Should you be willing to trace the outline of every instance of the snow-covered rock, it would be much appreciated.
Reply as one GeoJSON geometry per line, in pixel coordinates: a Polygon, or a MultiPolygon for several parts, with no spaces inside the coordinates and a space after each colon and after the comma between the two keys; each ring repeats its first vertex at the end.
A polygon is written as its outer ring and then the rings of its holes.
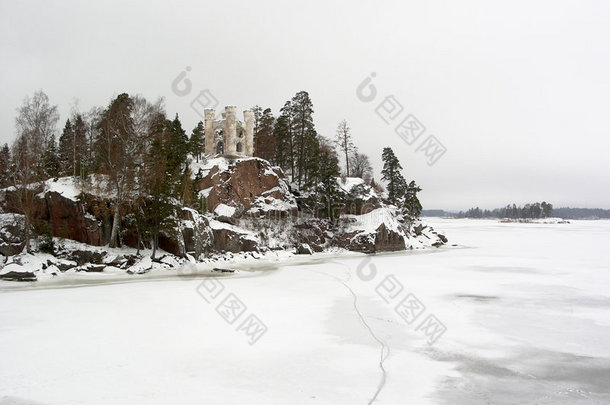
{"type": "Polygon", "coordinates": [[[229,206],[225,204],[218,204],[214,210],[214,214],[220,217],[231,217],[236,213],[237,209],[234,207],[229,206]]]}
{"type": "Polygon", "coordinates": [[[355,214],[357,215],[366,214],[374,210],[382,207],[381,198],[373,188],[365,183],[363,179],[350,177],[345,178],[338,178],[337,180],[340,187],[345,193],[346,203],[345,212],[348,214],[355,214]]]}
{"type": "Polygon", "coordinates": [[[242,252],[259,251],[259,240],[254,233],[230,224],[225,223],[215,220],[211,220],[210,224],[213,234],[213,246],[216,251],[225,252],[234,252],[232,253],[242,252]]]}
{"type": "Polygon", "coordinates": [[[236,215],[238,212],[237,208],[224,204],[218,204],[214,210],[214,214],[217,220],[226,223],[235,224],[236,215]]]}
{"type": "Polygon", "coordinates": [[[67,199],[71,200],[75,202],[79,200],[79,196],[81,193],[81,187],[78,183],[78,180],[73,177],[61,177],[63,178],[51,179],[44,182],[44,186],[43,191],[38,195],[43,199],[46,193],[55,193],[67,199]]]}
{"type": "Polygon", "coordinates": [[[364,180],[358,177],[337,177],[337,181],[342,190],[346,192],[347,193],[351,192],[354,187],[360,185],[365,185],[365,184],[364,180]]]}
{"type": "MultiPolygon", "coordinates": [[[[191,168],[195,174],[201,169],[200,176],[204,176],[196,184],[196,188],[199,192],[199,196],[206,198],[206,204],[209,210],[215,211],[218,206],[225,205],[236,209],[232,216],[239,216],[245,213],[255,217],[272,215],[283,216],[296,214],[297,210],[296,200],[290,191],[281,170],[272,166],[265,160],[258,158],[250,158],[230,159],[218,157],[191,168]]],[[[227,212],[226,207],[220,207],[223,213],[227,212]]]]}
{"type": "Polygon", "coordinates": [[[15,255],[21,252],[25,244],[24,236],[25,216],[18,214],[6,213],[8,214],[0,214],[0,253],[4,256],[10,256],[15,255]]]}
{"type": "Polygon", "coordinates": [[[383,207],[362,215],[344,215],[342,219],[343,225],[341,230],[335,238],[334,244],[350,250],[371,253],[382,251],[394,251],[410,248],[439,247],[448,241],[444,235],[439,235],[431,228],[418,221],[410,230],[398,221],[395,208],[383,207]]]}
{"type": "Polygon", "coordinates": [[[383,251],[404,250],[406,246],[406,235],[402,227],[396,218],[393,209],[387,208],[379,208],[368,213],[361,215],[347,215],[343,217],[346,224],[342,234],[337,239],[338,243],[353,251],[359,251],[367,253],[373,253],[379,251],[383,251]]]}
{"type": "MultiPolygon", "coordinates": [[[[15,214],[0,214],[0,266],[15,268],[5,271],[32,271],[35,275],[86,272],[142,274],[158,266],[169,268],[222,255],[226,258],[242,251],[251,254],[282,250],[292,254],[296,251],[304,255],[339,248],[368,253],[441,245],[447,240],[419,223],[409,229],[399,222],[395,207],[386,207],[376,191],[359,178],[337,178],[347,203],[337,209],[341,215],[339,222],[317,216],[315,194],[294,193],[285,179],[282,170],[259,158],[232,158],[217,157],[190,164],[200,200],[199,211],[189,207],[177,207],[176,228],[163,230],[159,238],[159,256],[150,263],[142,258],[149,254],[135,249],[137,245],[144,250],[152,248],[150,240],[141,240],[129,216],[125,214],[121,232],[122,249],[107,248],[112,219],[112,197],[105,189],[106,176],[91,175],[85,183],[70,177],[46,180],[34,188],[36,222],[47,223],[54,237],[53,256],[46,257],[39,263],[30,258],[10,259],[23,249],[23,217],[15,214]],[[22,259],[30,262],[19,263],[22,259]]],[[[9,188],[0,191],[0,208],[7,212],[19,212],[16,191],[9,188]]]]}
{"type": "Polygon", "coordinates": [[[128,274],[143,274],[149,272],[152,268],[152,260],[150,256],[146,256],[141,259],[142,260],[137,261],[134,265],[130,266],[127,271],[128,274]]]}
{"type": "Polygon", "coordinates": [[[0,273],[0,279],[8,281],[37,281],[36,275],[32,272],[28,271],[24,271],[12,270],[16,265],[12,265],[10,266],[6,266],[0,273]]]}
{"type": "Polygon", "coordinates": [[[184,246],[186,255],[191,255],[198,260],[204,252],[209,252],[213,244],[214,235],[210,227],[208,219],[195,210],[188,208],[182,208],[182,220],[180,224],[181,235],[184,241],[184,246]]]}
{"type": "MultiPolygon", "coordinates": [[[[53,235],[74,240],[91,245],[99,246],[107,243],[102,227],[95,217],[86,212],[84,201],[79,200],[84,191],[78,181],[71,177],[65,177],[57,179],[50,179],[36,186],[35,190],[42,190],[33,195],[32,203],[32,211],[37,221],[45,221],[50,227],[53,235]]],[[[21,212],[17,191],[13,188],[8,188],[1,191],[0,205],[5,212],[21,212]]],[[[91,198],[97,197],[90,194],[91,198]]]]}
{"type": "Polygon", "coordinates": [[[296,247],[296,253],[300,255],[307,254],[307,255],[311,255],[313,254],[313,250],[308,244],[304,243],[300,244],[296,247]]]}
{"type": "Polygon", "coordinates": [[[49,264],[53,257],[52,255],[41,253],[36,254],[22,253],[14,256],[13,255],[4,266],[0,268],[0,279],[10,281],[35,281],[38,279],[37,275],[47,275],[51,276],[57,274],[57,268],[49,268],[49,264]]]}

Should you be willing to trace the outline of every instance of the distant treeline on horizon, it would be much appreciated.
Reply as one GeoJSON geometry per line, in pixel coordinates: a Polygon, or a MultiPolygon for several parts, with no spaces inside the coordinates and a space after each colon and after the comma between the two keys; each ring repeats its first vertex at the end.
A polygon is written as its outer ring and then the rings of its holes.
{"type": "MultiPolygon", "coordinates": [[[[610,209],[590,208],[577,208],[564,207],[560,208],[552,208],[552,216],[567,219],[610,219],[610,209]]],[[[421,216],[426,217],[441,217],[464,218],[503,218],[507,216],[499,216],[497,215],[507,208],[499,208],[492,210],[479,210],[481,216],[476,216],[478,213],[477,208],[473,208],[465,212],[446,211],[441,209],[422,210],[421,216]],[[470,216],[466,214],[471,213],[470,216]]]]}

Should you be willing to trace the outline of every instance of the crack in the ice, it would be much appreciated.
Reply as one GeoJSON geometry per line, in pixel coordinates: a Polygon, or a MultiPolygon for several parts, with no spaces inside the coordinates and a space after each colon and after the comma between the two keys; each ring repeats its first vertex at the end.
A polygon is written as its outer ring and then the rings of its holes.
{"type": "MultiPolygon", "coordinates": [[[[366,405],[374,403],[385,385],[387,377],[387,371],[384,366],[384,363],[390,353],[390,347],[381,339],[376,335],[371,327],[366,321],[357,304],[357,296],[351,287],[342,279],[333,275],[313,270],[312,271],[332,278],[341,283],[351,294],[353,298],[353,307],[361,322],[373,339],[379,343],[380,347],[380,355],[378,365],[381,371],[381,377],[376,390],[374,394],[366,405]]],[[[349,281],[351,277],[350,268],[343,263],[331,262],[348,268],[347,277],[347,281],[349,281]]]]}
{"type": "Polygon", "coordinates": [[[349,290],[352,295],[354,299],[353,304],[354,309],[358,315],[362,323],[368,331],[371,336],[379,343],[381,347],[380,352],[379,367],[382,373],[382,375],[376,391],[375,393],[368,403],[369,405],[376,401],[379,394],[385,385],[386,382],[387,372],[384,367],[384,363],[390,353],[390,349],[388,345],[375,334],[370,326],[366,321],[364,317],[360,311],[357,306],[357,296],[351,288],[345,282],[341,281],[342,284],[349,290]]]}

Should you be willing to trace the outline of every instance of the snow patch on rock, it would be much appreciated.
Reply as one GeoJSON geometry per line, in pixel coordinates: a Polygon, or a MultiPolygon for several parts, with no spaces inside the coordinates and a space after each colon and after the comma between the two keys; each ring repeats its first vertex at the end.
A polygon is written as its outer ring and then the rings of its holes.
{"type": "Polygon", "coordinates": [[[225,204],[218,204],[214,210],[214,214],[218,216],[229,217],[233,217],[237,210],[235,207],[232,207],[225,204]]]}
{"type": "Polygon", "coordinates": [[[77,179],[70,177],[63,177],[59,178],[46,180],[44,184],[44,191],[38,195],[39,197],[44,198],[46,193],[53,192],[57,193],[61,195],[65,198],[69,199],[73,201],[78,201],[78,198],[81,193],[81,187],[77,179]]]}
{"type": "Polygon", "coordinates": [[[365,184],[364,180],[358,177],[344,177],[346,178],[337,177],[337,181],[342,190],[348,193],[356,186],[359,185],[363,185],[365,184]]]}

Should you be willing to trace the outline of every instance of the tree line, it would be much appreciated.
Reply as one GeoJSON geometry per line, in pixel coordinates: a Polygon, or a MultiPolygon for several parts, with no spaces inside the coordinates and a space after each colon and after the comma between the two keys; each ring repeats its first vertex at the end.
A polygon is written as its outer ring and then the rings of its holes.
{"type": "MultiPolygon", "coordinates": [[[[44,180],[65,176],[77,177],[85,187],[100,187],[112,201],[110,207],[98,202],[97,211],[112,218],[109,245],[113,247],[121,245],[121,226],[135,231],[138,241],[152,241],[154,259],[160,234],[175,227],[180,206],[198,207],[190,165],[190,159],[202,160],[204,149],[204,124],[200,121],[188,136],[177,114],[172,119],[167,116],[162,99],[151,102],[138,95],[119,94],[105,107],[95,107],[86,113],[75,111],[67,118],[58,139],[55,130],[60,117],[56,106],[52,105],[44,92],[38,91],[31,97],[27,97],[17,111],[16,123],[17,137],[11,147],[7,144],[0,148],[0,188],[14,186],[20,211],[26,217],[26,247],[29,251],[29,228],[38,226],[33,201],[44,180]]],[[[255,122],[254,141],[255,155],[281,167],[287,174],[296,194],[302,196],[312,209],[332,218],[335,205],[345,202],[346,196],[340,188],[336,178],[342,175],[364,178],[366,184],[382,190],[374,181],[368,156],[359,152],[353,141],[350,127],[345,119],[339,123],[334,139],[325,138],[315,130],[313,104],[307,92],[301,91],[284,104],[276,119],[270,108],[253,107],[255,122]]],[[[384,148],[382,179],[388,183],[387,202],[396,205],[411,219],[418,217],[422,209],[416,194],[421,190],[413,181],[407,183],[401,173],[402,167],[391,149],[384,148]]]]}
{"type": "Polygon", "coordinates": [[[368,156],[359,152],[353,141],[351,129],[345,119],[338,124],[335,138],[329,139],[319,134],[316,129],[313,118],[314,111],[312,102],[309,95],[306,91],[300,91],[290,100],[286,101],[276,118],[270,108],[254,107],[254,144],[255,156],[265,159],[273,164],[281,167],[290,177],[291,182],[300,190],[310,188],[319,182],[324,176],[323,172],[330,170],[335,172],[337,176],[342,173],[348,177],[360,177],[370,182],[372,175],[372,169],[368,156]],[[330,157],[332,167],[324,167],[325,163],[330,157]],[[342,171],[339,165],[340,158],[344,160],[344,166],[342,171]]]}
{"type": "Polygon", "coordinates": [[[553,211],[556,216],[567,219],[610,219],[610,210],[606,209],[602,209],[594,208],[596,209],[586,208],[580,208],[560,207],[562,208],[557,208],[553,211]]]}
{"type": "Polygon", "coordinates": [[[178,216],[177,208],[179,204],[191,204],[194,199],[194,189],[186,158],[193,147],[177,116],[173,119],[167,118],[161,98],[153,103],[140,96],[130,96],[124,93],[113,99],[106,108],[95,107],[88,113],[75,112],[66,121],[58,141],[54,135],[59,117],[57,106],[52,106],[45,92],[39,91],[32,97],[27,97],[17,112],[16,123],[17,137],[11,148],[6,145],[1,148],[0,187],[13,186],[19,211],[25,215],[26,250],[30,251],[29,240],[30,225],[39,235],[41,223],[35,216],[34,196],[41,191],[42,181],[63,176],[79,177],[85,187],[98,187],[108,195],[112,203],[110,207],[98,202],[97,211],[112,217],[109,245],[115,247],[121,245],[120,232],[122,223],[134,229],[139,241],[152,240],[154,258],[160,233],[175,226],[178,216]],[[96,181],[98,175],[105,175],[104,181],[96,181]]]}
{"type": "Polygon", "coordinates": [[[491,210],[485,209],[482,210],[478,207],[472,208],[466,211],[467,212],[461,211],[455,216],[459,218],[499,218],[522,219],[535,219],[552,217],[553,211],[553,205],[544,201],[542,202],[529,203],[522,206],[518,206],[515,204],[509,204],[505,207],[491,210]]]}

